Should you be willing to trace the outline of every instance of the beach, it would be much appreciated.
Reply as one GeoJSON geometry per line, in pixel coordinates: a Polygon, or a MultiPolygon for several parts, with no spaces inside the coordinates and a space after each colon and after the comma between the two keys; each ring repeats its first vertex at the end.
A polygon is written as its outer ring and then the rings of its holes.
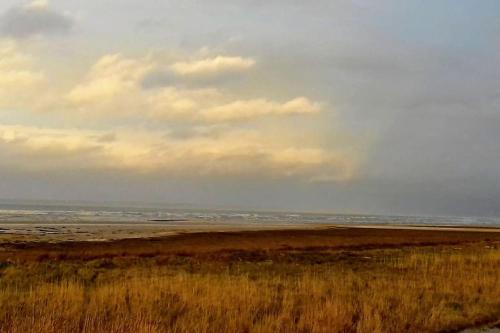
{"type": "Polygon", "coordinates": [[[419,225],[360,225],[301,223],[288,224],[271,222],[255,224],[243,224],[237,221],[195,221],[180,220],[176,221],[164,221],[140,223],[120,222],[96,222],[74,223],[63,222],[55,223],[19,222],[0,223],[0,242],[60,242],[83,241],[109,241],[123,239],[162,237],[187,233],[216,232],[258,231],[273,230],[317,230],[340,229],[356,229],[399,230],[403,231],[407,230],[467,232],[500,233],[500,228],[489,226],[459,226],[455,225],[441,226],[419,225]]]}
{"type": "Polygon", "coordinates": [[[412,230],[499,232],[500,218],[437,216],[404,216],[290,212],[186,209],[172,209],[157,207],[130,207],[51,205],[0,205],[0,242],[5,241],[20,242],[105,241],[132,238],[145,238],[166,236],[184,233],[232,231],[283,230],[303,229],[307,230],[337,228],[385,229],[412,230]]]}

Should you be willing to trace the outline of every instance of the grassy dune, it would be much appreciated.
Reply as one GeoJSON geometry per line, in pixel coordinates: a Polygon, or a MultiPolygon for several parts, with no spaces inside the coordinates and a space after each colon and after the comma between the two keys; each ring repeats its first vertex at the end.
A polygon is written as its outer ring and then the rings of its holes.
{"type": "MultiPolygon", "coordinates": [[[[500,245],[497,235],[475,234],[458,242],[453,234],[430,234],[427,242],[424,236],[407,232],[393,235],[393,244],[412,244],[394,246],[388,241],[377,246],[363,238],[370,246],[363,248],[359,239],[376,232],[360,230],[344,236],[350,246],[318,245],[317,240],[308,242],[308,233],[301,248],[295,240],[283,244],[291,236],[276,234],[271,239],[266,232],[249,234],[256,240],[245,245],[237,241],[241,235],[223,235],[218,248],[209,234],[205,234],[207,247],[198,239],[198,250],[188,253],[183,249],[170,248],[176,240],[115,242],[104,244],[77,244],[4,246],[0,271],[0,332],[213,332],[443,332],[495,321],[500,318],[500,245]],[[263,239],[279,240],[280,248],[254,248],[252,244],[259,243],[263,239]],[[100,247],[101,257],[90,250],[100,247]],[[419,243],[411,243],[415,238],[422,237],[419,243]]],[[[326,244],[334,239],[334,234],[320,241],[326,244]]]]}

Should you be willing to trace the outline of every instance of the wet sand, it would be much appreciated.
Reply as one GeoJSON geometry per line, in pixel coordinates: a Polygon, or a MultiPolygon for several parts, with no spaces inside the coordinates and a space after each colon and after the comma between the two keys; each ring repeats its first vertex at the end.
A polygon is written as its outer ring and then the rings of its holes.
{"type": "Polygon", "coordinates": [[[500,233],[500,227],[452,226],[443,226],[391,225],[347,225],[343,224],[279,223],[274,222],[264,223],[241,223],[241,221],[200,221],[178,220],[155,220],[147,223],[115,222],[97,222],[73,223],[57,222],[49,223],[17,222],[0,222],[0,242],[55,242],[78,241],[105,241],[134,238],[147,238],[169,236],[184,233],[215,232],[257,231],[274,230],[310,230],[343,229],[356,229],[367,230],[371,229],[384,230],[415,230],[465,232],[500,233]]]}
{"type": "Polygon", "coordinates": [[[153,221],[149,223],[128,223],[121,222],[111,223],[107,222],[93,223],[56,223],[44,224],[24,222],[25,223],[0,223],[0,242],[54,242],[77,241],[107,241],[132,238],[144,238],[159,237],[184,233],[209,232],[264,230],[313,229],[320,228],[325,226],[314,225],[310,224],[277,224],[273,223],[259,224],[248,224],[225,222],[175,221],[153,221]]]}

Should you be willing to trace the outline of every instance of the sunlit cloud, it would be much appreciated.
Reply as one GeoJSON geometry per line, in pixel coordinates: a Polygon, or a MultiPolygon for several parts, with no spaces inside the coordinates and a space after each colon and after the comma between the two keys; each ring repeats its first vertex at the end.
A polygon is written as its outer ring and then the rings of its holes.
{"type": "Polygon", "coordinates": [[[189,61],[183,61],[174,63],[170,67],[174,73],[181,76],[196,77],[208,77],[235,72],[242,72],[250,69],[257,63],[254,59],[235,56],[231,57],[225,56],[215,56],[217,57],[199,60],[189,61]]]}
{"type": "Polygon", "coordinates": [[[256,131],[246,130],[231,130],[215,136],[194,136],[183,139],[173,138],[162,132],[133,129],[121,129],[114,133],[88,130],[43,128],[24,126],[2,126],[0,128],[0,154],[3,158],[1,164],[9,166],[18,164],[31,171],[55,171],[62,168],[72,168],[93,170],[100,169],[146,174],[183,177],[260,177],[279,178],[298,177],[309,181],[318,173],[327,173],[332,180],[343,181],[351,179],[356,172],[353,157],[342,151],[329,151],[320,148],[278,144],[272,138],[256,131]]]}
{"type": "Polygon", "coordinates": [[[3,166],[35,171],[55,171],[62,169],[108,170],[115,172],[165,177],[210,178],[216,177],[293,179],[297,181],[312,181],[319,176],[334,181],[349,181],[357,174],[359,155],[334,143],[294,140],[294,130],[279,125],[279,117],[318,117],[325,109],[325,105],[304,96],[292,97],[279,101],[269,97],[247,98],[216,86],[188,87],[174,84],[155,88],[144,87],[142,83],[148,75],[158,69],[171,66],[179,70],[179,75],[214,74],[232,70],[250,68],[255,62],[241,57],[225,58],[218,57],[198,62],[171,62],[148,55],[132,58],[119,53],[101,56],[86,72],[83,68],[79,70],[83,75],[72,75],[70,79],[59,80],[57,85],[48,84],[38,87],[46,76],[58,80],[48,69],[42,70],[32,57],[20,51],[13,41],[1,47],[0,72],[0,86],[6,94],[0,101],[0,111],[7,106],[11,109],[32,112],[39,120],[49,114],[57,120],[53,126],[42,126],[25,123],[10,125],[0,125],[0,155],[3,166]],[[259,121],[269,124],[276,122],[273,131],[263,128],[259,121]],[[81,115],[92,117],[91,124],[80,123],[81,115]],[[19,104],[6,102],[16,100],[24,101],[19,104]],[[23,94],[29,91],[29,98],[22,98],[23,94]],[[57,118],[64,126],[59,128],[57,118]]]}
{"type": "Polygon", "coordinates": [[[92,104],[99,103],[130,93],[139,88],[139,83],[144,77],[154,66],[147,61],[143,61],[126,58],[119,54],[105,55],[91,68],[90,72],[83,82],[72,89],[67,96],[70,101],[76,104],[92,104]]]}
{"type": "MultiPolygon", "coordinates": [[[[281,103],[264,98],[243,100],[234,100],[231,95],[212,87],[202,88],[178,88],[174,86],[169,86],[152,89],[148,89],[142,86],[143,79],[151,72],[161,66],[149,58],[137,59],[131,59],[119,54],[103,56],[91,69],[86,78],[69,92],[66,98],[73,107],[91,112],[127,115],[138,113],[159,120],[175,120],[211,122],[227,122],[249,120],[271,115],[280,116],[317,113],[321,111],[320,103],[312,101],[305,97],[297,97],[281,103]]],[[[200,68],[206,65],[204,61],[202,66],[197,62],[192,66],[200,68]]],[[[229,59],[243,59],[237,57],[229,59]]],[[[216,61],[217,66],[221,65],[216,61]]]]}
{"type": "Polygon", "coordinates": [[[152,111],[151,117],[157,119],[181,119],[204,122],[234,122],[251,120],[266,116],[275,115],[275,116],[304,115],[318,113],[321,111],[321,103],[313,102],[304,97],[298,97],[283,103],[269,100],[263,98],[259,99],[240,100],[232,101],[225,96],[222,92],[212,89],[181,90],[174,88],[164,88],[151,95],[148,101],[152,111]]]}
{"type": "Polygon", "coordinates": [[[24,7],[28,9],[45,10],[48,8],[49,4],[48,0],[35,0],[25,5],[24,7]]]}
{"type": "Polygon", "coordinates": [[[227,121],[251,119],[254,118],[267,115],[284,115],[303,114],[316,113],[320,112],[321,108],[320,104],[311,101],[304,97],[298,97],[284,103],[278,103],[264,99],[246,100],[239,100],[226,104],[201,110],[201,117],[209,121],[227,121]]]}
{"type": "Polygon", "coordinates": [[[193,121],[200,117],[200,110],[209,105],[211,105],[223,97],[222,93],[213,88],[197,89],[180,89],[173,87],[166,87],[152,92],[148,92],[147,102],[150,110],[149,117],[159,120],[181,119],[193,121]]]}
{"type": "Polygon", "coordinates": [[[15,42],[11,41],[0,41],[0,107],[11,107],[20,104],[29,94],[33,93],[33,89],[43,81],[44,76],[42,72],[34,69],[33,59],[19,50],[15,42]]]}

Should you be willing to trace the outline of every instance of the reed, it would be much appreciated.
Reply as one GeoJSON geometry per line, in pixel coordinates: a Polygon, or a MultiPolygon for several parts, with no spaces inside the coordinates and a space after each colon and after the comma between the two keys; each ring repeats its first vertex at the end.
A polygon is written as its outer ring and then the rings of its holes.
{"type": "Polygon", "coordinates": [[[44,257],[31,261],[3,263],[0,270],[0,332],[23,333],[38,332],[84,333],[221,332],[432,332],[453,331],[500,318],[500,249],[497,243],[480,242],[463,246],[408,247],[385,249],[351,250],[285,250],[249,255],[244,251],[237,251],[230,257],[219,253],[204,256],[172,255],[165,257],[155,255],[143,257],[125,256],[87,260],[48,259],[44,257]]]}

